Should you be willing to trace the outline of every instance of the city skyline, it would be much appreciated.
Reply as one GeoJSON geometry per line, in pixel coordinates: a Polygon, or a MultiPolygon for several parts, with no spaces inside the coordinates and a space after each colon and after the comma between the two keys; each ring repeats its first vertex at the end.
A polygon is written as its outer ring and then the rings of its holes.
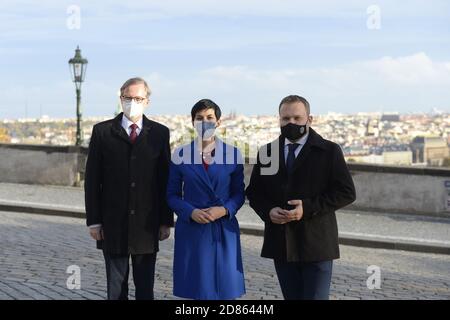
{"type": "MultiPolygon", "coordinates": [[[[432,164],[436,166],[450,167],[450,113],[432,114],[401,114],[362,113],[355,115],[348,115],[333,113],[314,117],[312,128],[325,138],[339,144],[343,151],[347,161],[383,164],[419,165],[432,164]]],[[[256,151],[263,145],[278,138],[280,134],[279,119],[277,115],[268,115],[250,116],[234,114],[222,116],[222,122],[216,131],[219,137],[228,144],[238,146],[246,155],[250,159],[255,159],[256,151]]],[[[73,145],[75,137],[75,119],[54,119],[46,118],[38,119],[4,120],[0,123],[0,143],[51,145],[73,145]]],[[[170,132],[170,143],[172,148],[190,143],[195,136],[190,115],[156,115],[149,118],[169,127],[170,132]]],[[[82,145],[87,146],[89,142],[93,125],[112,117],[86,118],[82,125],[82,145]]]]}
{"type": "MultiPolygon", "coordinates": [[[[372,111],[349,113],[329,111],[321,114],[311,112],[312,118],[330,116],[334,115],[339,116],[370,116],[397,115],[401,116],[416,115],[434,116],[439,115],[446,115],[450,114],[450,111],[446,111],[435,108],[428,111],[420,111],[400,112],[394,111],[390,112],[372,111]]],[[[4,123],[11,122],[34,122],[36,121],[43,122],[76,121],[76,115],[69,115],[65,117],[52,117],[47,114],[43,114],[38,116],[34,116],[11,118],[0,118],[0,122],[4,123]]],[[[278,112],[276,109],[274,112],[270,113],[250,114],[240,113],[233,109],[226,113],[222,113],[222,120],[229,118],[230,116],[261,117],[278,117],[278,112]]],[[[183,117],[191,118],[190,112],[182,113],[177,113],[157,114],[152,112],[152,110],[146,109],[143,114],[150,119],[153,117],[157,118],[166,116],[183,117]]],[[[118,113],[117,109],[108,114],[83,117],[82,121],[92,122],[93,121],[103,121],[114,118],[118,113]]]]}
{"type": "Polygon", "coordinates": [[[59,118],[75,116],[75,90],[70,78],[67,62],[78,44],[89,63],[85,82],[82,88],[83,115],[87,117],[113,114],[117,105],[117,90],[127,78],[143,76],[153,88],[151,114],[186,114],[197,100],[207,97],[217,102],[226,114],[233,111],[245,115],[275,113],[280,99],[289,94],[303,95],[310,101],[313,114],[371,112],[429,112],[434,108],[447,112],[450,108],[450,27],[450,3],[443,1],[411,1],[406,5],[396,5],[389,1],[378,1],[375,5],[370,1],[293,1],[255,0],[216,2],[202,0],[180,1],[128,1],[124,3],[114,0],[97,4],[87,1],[46,0],[38,3],[29,0],[3,1],[0,5],[0,40],[0,69],[3,75],[0,81],[0,118],[38,117],[42,115],[59,118]]]}

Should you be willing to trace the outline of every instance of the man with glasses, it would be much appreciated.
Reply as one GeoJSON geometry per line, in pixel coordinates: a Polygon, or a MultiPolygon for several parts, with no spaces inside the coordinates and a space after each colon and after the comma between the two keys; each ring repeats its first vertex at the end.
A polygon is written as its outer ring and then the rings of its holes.
{"type": "Polygon", "coordinates": [[[169,134],[168,128],[145,117],[144,110],[149,104],[150,89],[143,78],[133,78],[126,81],[120,89],[122,112],[116,118],[96,124],[93,129],[89,147],[85,176],[85,199],[87,223],[91,237],[97,240],[97,248],[102,249],[106,265],[107,285],[107,297],[111,300],[128,300],[128,288],[129,260],[131,256],[133,277],[136,290],[135,294],[136,300],[154,299],[153,291],[156,256],[159,246],[159,242],[170,237],[170,229],[173,225],[173,214],[166,202],[166,190],[170,157],[169,134]]]}

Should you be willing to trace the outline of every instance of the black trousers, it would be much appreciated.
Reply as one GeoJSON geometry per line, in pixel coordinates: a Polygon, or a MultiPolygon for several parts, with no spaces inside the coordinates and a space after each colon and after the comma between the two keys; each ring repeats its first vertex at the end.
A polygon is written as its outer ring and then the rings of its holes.
{"type": "Polygon", "coordinates": [[[156,253],[152,254],[130,255],[120,255],[110,254],[104,251],[103,252],[106,266],[107,282],[107,294],[108,300],[128,300],[129,259],[131,255],[133,278],[135,286],[135,296],[136,300],[154,300],[154,281],[156,257],[156,253]]]}
{"type": "Polygon", "coordinates": [[[280,262],[274,261],[275,267],[280,285],[285,300],[328,300],[331,282],[333,261],[329,261],[305,263],[301,262],[280,262]]]}

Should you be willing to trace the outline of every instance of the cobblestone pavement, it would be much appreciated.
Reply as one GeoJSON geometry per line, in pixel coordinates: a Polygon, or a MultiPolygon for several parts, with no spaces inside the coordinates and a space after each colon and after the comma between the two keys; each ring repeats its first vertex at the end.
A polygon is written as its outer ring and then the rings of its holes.
{"type": "MultiPolygon", "coordinates": [[[[104,299],[106,294],[104,262],[100,251],[95,249],[95,243],[89,238],[83,219],[8,212],[0,212],[0,299],[104,299]],[[70,265],[79,265],[81,272],[81,289],[68,289],[66,283],[70,274],[65,272],[70,265]]],[[[335,261],[331,293],[331,299],[450,299],[450,256],[375,249],[370,249],[341,246],[341,259],[335,261]],[[370,274],[366,271],[369,265],[379,266],[381,270],[381,289],[367,289],[366,281],[370,274]]],[[[271,260],[259,257],[262,241],[262,237],[242,235],[242,243],[247,292],[243,299],[278,299],[282,298],[271,260]]],[[[155,292],[157,299],[176,299],[172,294],[172,284],[171,277],[173,246],[173,238],[161,243],[161,250],[158,256],[155,292]]],[[[132,298],[134,289],[130,278],[130,295],[132,298]]]]}
{"type": "MultiPolygon", "coordinates": [[[[374,236],[397,241],[412,241],[450,246],[450,218],[442,218],[422,216],[411,214],[402,214],[367,212],[343,210],[338,210],[337,217],[340,235],[355,235],[374,236]]],[[[4,183],[0,183],[0,202],[12,203],[33,206],[43,206],[51,208],[57,208],[84,212],[84,192],[82,188],[71,187],[32,185],[4,183]]],[[[248,205],[244,205],[237,216],[240,223],[251,224],[262,226],[262,222],[248,205]]]]}

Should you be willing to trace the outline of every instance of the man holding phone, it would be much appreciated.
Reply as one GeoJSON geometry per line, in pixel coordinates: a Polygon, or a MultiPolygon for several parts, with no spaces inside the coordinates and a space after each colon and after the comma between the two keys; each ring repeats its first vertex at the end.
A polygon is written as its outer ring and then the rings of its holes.
{"type": "Polygon", "coordinates": [[[262,147],[258,153],[257,162],[253,168],[249,186],[246,191],[250,205],[265,223],[264,241],[261,256],[273,259],[276,271],[284,298],[288,300],[306,299],[311,300],[325,300],[329,298],[333,260],[339,258],[338,231],[335,211],[353,202],[356,198],[354,184],[340,148],[336,143],[324,139],[310,127],[314,118],[310,115],[310,104],[305,98],[295,95],[284,97],[279,106],[281,134],[278,139],[262,147]],[[276,173],[268,173],[267,167],[277,167],[276,173]]]}

